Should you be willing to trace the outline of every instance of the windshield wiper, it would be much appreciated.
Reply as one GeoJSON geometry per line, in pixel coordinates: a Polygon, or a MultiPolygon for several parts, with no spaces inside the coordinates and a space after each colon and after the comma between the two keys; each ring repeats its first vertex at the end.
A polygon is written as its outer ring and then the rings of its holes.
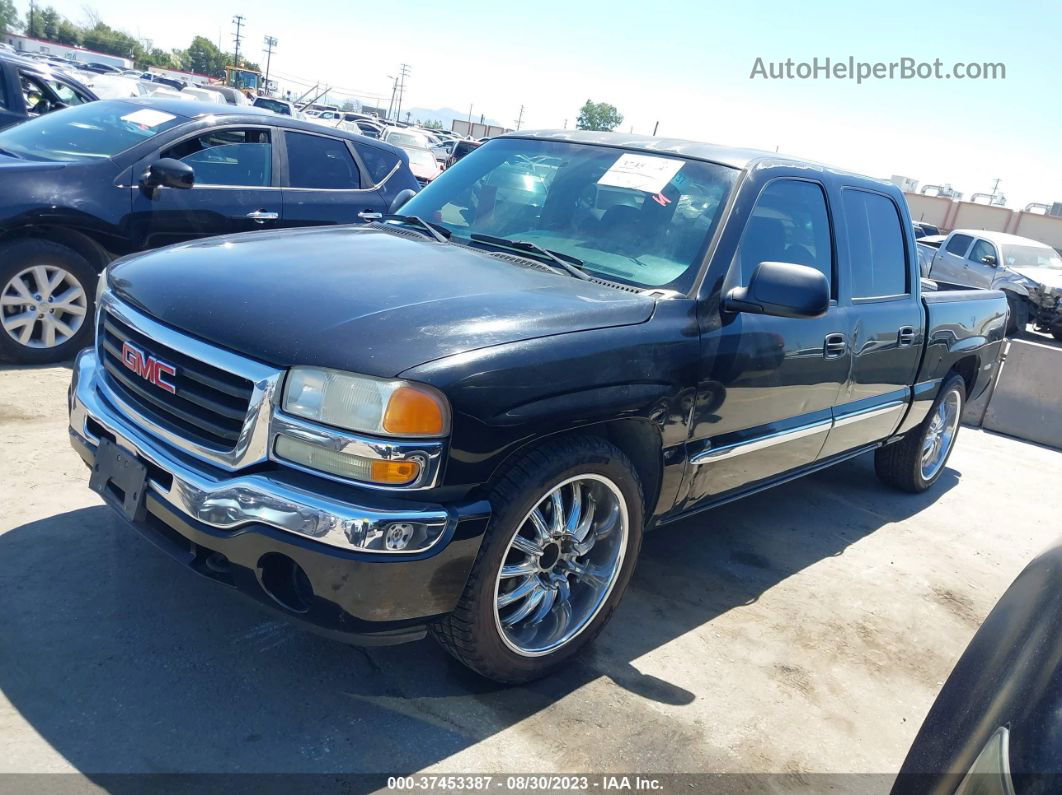
{"type": "Polygon", "coordinates": [[[582,270],[583,261],[572,256],[551,251],[531,242],[526,241],[512,240],[500,237],[476,233],[471,233],[470,238],[474,241],[499,246],[512,248],[521,251],[535,253],[554,262],[566,273],[576,278],[589,281],[591,277],[582,270]]]}
{"type": "Polygon", "coordinates": [[[426,232],[437,241],[443,243],[447,242],[451,236],[451,231],[443,226],[429,222],[418,216],[411,215],[391,214],[385,214],[380,216],[378,220],[383,221],[396,221],[419,227],[426,232]]]}

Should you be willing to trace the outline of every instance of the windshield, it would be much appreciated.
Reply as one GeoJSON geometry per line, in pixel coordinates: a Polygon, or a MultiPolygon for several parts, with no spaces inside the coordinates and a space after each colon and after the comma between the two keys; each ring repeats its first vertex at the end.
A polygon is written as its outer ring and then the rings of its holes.
{"type": "Polygon", "coordinates": [[[480,146],[403,206],[402,212],[439,223],[451,230],[455,241],[468,242],[473,232],[528,242],[582,261],[585,269],[610,279],[641,287],[664,287],[686,292],[692,285],[705,249],[720,219],[722,206],[739,172],[733,168],[670,156],[572,143],[501,138],[480,146]]]}
{"type": "Polygon", "coordinates": [[[413,133],[395,132],[389,132],[386,138],[386,142],[399,146],[426,147],[429,141],[424,137],[413,133]]]}
{"type": "Polygon", "coordinates": [[[291,115],[290,107],[287,103],[269,98],[260,97],[255,99],[254,104],[255,106],[264,108],[279,114],[291,115]]]}
{"type": "Polygon", "coordinates": [[[403,149],[407,153],[410,163],[429,168],[435,168],[436,164],[435,158],[430,151],[424,149],[408,148],[403,149]]]}
{"type": "Polygon", "coordinates": [[[186,118],[139,105],[115,101],[96,101],[47,114],[0,131],[0,148],[25,159],[48,161],[84,161],[111,157],[166,130],[185,122],[186,118]]]}
{"type": "Polygon", "coordinates": [[[1006,245],[1005,250],[1005,264],[1012,268],[1043,268],[1062,269],[1062,257],[1054,250],[1045,246],[1006,245]]]}

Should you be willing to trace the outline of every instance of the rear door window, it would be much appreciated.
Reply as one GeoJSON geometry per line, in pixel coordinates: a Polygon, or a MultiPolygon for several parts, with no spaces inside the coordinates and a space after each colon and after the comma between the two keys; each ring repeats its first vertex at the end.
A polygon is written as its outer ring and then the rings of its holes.
{"type": "Polygon", "coordinates": [[[329,190],[359,189],[360,185],[359,170],[345,141],[322,136],[286,131],[285,136],[288,158],[288,184],[294,188],[329,190]]]}
{"type": "Polygon", "coordinates": [[[899,213],[894,202],[884,195],[856,189],[844,189],[842,193],[851,264],[852,294],[854,298],[877,298],[908,294],[907,261],[905,250],[905,236],[899,213]]]}
{"type": "Polygon", "coordinates": [[[973,240],[971,236],[959,234],[955,234],[947,243],[946,248],[947,252],[961,257],[965,255],[973,240]]]}

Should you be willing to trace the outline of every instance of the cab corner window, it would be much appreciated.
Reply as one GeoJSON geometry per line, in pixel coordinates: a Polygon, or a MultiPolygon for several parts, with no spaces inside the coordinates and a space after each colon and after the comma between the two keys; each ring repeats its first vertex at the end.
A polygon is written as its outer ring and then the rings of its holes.
{"type": "Polygon", "coordinates": [[[191,166],[195,173],[195,183],[197,187],[269,187],[272,183],[272,152],[269,131],[258,129],[226,129],[206,132],[183,141],[162,154],[163,157],[175,158],[191,166]]]}
{"type": "Polygon", "coordinates": [[[288,159],[288,184],[293,188],[328,190],[358,189],[360,185],[359,170],[344,140],[315,135],[287,131],[285,135],[288,159]]]}
{"type": "Polygon", "coordinates": [[[741,284],[747,284],[757,265],[762,262],[782,262],[809,266],[823,273],[831,285],[831,298],[836,296],[829,218],[823,191],[818,184],[802,180],[780,179],[768,184],[760,194],[741,238],[736,255],[740,271],[741,284]]]}
{"type": "Polygon", "coordinates": [[[904,295],[909,292],[903,227],[900,221],[899,211],[893,201],[884,195],[856,189],[844,189],[842,193],[849,248],[853,298],[878,298],[904,295]]]}
{"type": "Polygon", "coordinates": [[[368,145],[357,145],[359,154],[373,181],[378,185],[385,180],[399,162],[398,156],[393,153],[380,148],[368,145]]]}

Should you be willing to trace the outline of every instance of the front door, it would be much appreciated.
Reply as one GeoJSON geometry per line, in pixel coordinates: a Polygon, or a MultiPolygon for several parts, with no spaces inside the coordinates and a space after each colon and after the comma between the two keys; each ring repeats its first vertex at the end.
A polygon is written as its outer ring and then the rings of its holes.
{"type": "MultiPolygon", "coordinates": [[[[745,285],[758,263],[765,261],[797,263],[817,268],[829,278],[833,299],[827,313],[817,318],[786,318],[744,313],[721,313],[718,327],[703,331],[700,380],[694,405],[688,454],[691,465],[687,509],[815,462],[830,429],[833,409],[850,372],[847,311],[835,300],[837,286],[835,249],[823,186],[814,180],[779,178],[762,187],[723,286],[725,290],[745,285]]],[[[704,306],[701,313],[709,318],[719,310],[704,306]]]]}
{"type": "Polygon", "coordinates": [[[279,227],[282,213],[282,196],[277,180],[272,128],[263,127],[223,127],[198,132],[145,159],[134,168],[132,232],[139,248],[152,248],[202,237],[279,227]],[[173,158],[190,165],[196,174],[193,189],[160,188],[152,195],[135,183],[150,163],[160,158],[173,158]]]}
{"type": "Polygon", "coordinates": [[[999,253],[995,245],[978,237],[971,248],[967,258],[968,286],[984,289],[991,289],[997,275],[1000,262],[999,253]],[[984,261],[986,257],[993,258],[995,265],[984,261]]]}

